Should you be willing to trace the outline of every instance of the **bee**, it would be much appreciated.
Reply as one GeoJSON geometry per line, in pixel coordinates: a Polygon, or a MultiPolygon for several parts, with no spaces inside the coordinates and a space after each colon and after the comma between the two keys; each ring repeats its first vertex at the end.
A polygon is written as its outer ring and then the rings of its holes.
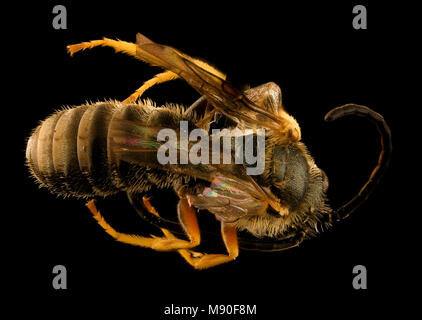
{"type": "MultiPolygon", "coordinates": [[[[161,67],[164,71],[147,81],[134,93],[122,102],[112,100],[63,109],[46,118],[32,133],[27,143],[26,162],[32,175],[39,184],[55,194],[89,200],[86,205],[100,226],[117,241],[160,251],[178,251],[185,260],[196,269],[205,269],[231,261],[238,257],[240,248],[264,251],[284,250],[298,246],[303,240],[311,238],[349,215],[363,203],[380,180],[389,162],[392,150],[390,129],[382,116],[365,106],[348,104],[333,109],[324,117],[328,122],[349,115],[361,116],[373,122],[379,130],[382,148],[377,165],[363,187],[350,201],[336,209],[329,208],[326,195],[329,183],[326,174],[319,168],[301,140],[301,129],[298,123],[283,107],[280,87],[272,82],[241,91],[229,82],[225,74],[207,63],[168,46],[158,44],[138,33],[134,43],[106,38],[67,46],[68,52],[72,55],[79,51],[100,46],[111,47],[151,65],[161,67]],[[166,143],[157,138],[161,128],[178,130],[181,121],[186,121],[190,128],[197,128],[209,133],[213,127],[251,130],[255,138],[259,129],[265,129],[265,166],[262,174],[254,176],[248,174],[244,163],[161,164],[157,159],[157,151],[166,143]],[[164,235],[149,237],[118,232],[107,223],[95,205],[94,196],[106,197],[119,192],[126,192],[129,200],[139,215],[159,227],[164,235]],[[200,94],[200,98],[189,107],[167,104],[159,107],[149,99],[139,99],[145,91],[154,85],[180,78],[200,94]],[[204,254],[193,250],[201,243],[201,234],[197,219],[199,209],[214,215],[221,225],[221,235],[227,254],[204,254]],[[147,193],[152,187],[160,189],[174,189],[179,198],[177,206],[177,221],[165,219],[152,205],[147,193]],[[253,239],[238,237],[240,231],[249,233],[253,239]],[[177,237],[182,232],[185,238],[177,237]]],[[[178,142],[174,147],[179,156],[183,150],[178,142]]]]}

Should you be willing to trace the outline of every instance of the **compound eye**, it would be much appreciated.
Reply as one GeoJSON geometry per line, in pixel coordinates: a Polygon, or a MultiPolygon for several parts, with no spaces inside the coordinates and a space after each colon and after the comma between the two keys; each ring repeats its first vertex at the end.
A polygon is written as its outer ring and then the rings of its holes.
{"type": "Polygon", "coordinates": [[[280,182],[284,181],[286,175],[287,163],[287,155],[288,151],[286,147],[276,147],[274,150],[273,156],[272,171],[272,176],[275,182],[280,182]]]}
{"type": "Polygon", "coordinates": [[[309,169],[307,161],[300,149],[293,146],[276,146],[274,149],[272,163],[273,164],[272,171],[272,177],[274,186],[279,190],[275,193],[282,203],[289,205],[290,209],[295,209],[302,201],[307,189],[309,169]]]}

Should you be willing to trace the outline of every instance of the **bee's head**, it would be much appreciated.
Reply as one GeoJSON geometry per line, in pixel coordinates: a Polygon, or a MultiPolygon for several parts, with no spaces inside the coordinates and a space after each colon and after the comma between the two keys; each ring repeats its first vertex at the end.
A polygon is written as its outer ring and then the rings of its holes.
{"type": "Polygon", "coordinates": [[[331,210],[326,203],[325,193],[328,187],[328,179],[324,172],[316,166],[305,145],[299,142],[280,145],[276,145],[270,149],[266,159],[267,169],[259,184],[271,187],[265,188],[269,195],[269,199],[273,200],[266,208],[265,214],[248,215],[237,222],[236,226],[241,230],[246,230],[257,237],[279,238],[303,229],[308,236],[314,234],[317,226],[323,216],[331,210]]]}
{"type": "Polygon", "coordinates": [[[292,144],[279,146],[274,146],[271,162],[271,172],[272,192],[280,199],[280,203],[288,208],[290,212],[295,211],[310,195],[314,197],[319,196],[325,193],[328,187],[328,179],[326,175],[321,169],[317,168],[312,159],[306,150],[304,145],[292,144]]]}

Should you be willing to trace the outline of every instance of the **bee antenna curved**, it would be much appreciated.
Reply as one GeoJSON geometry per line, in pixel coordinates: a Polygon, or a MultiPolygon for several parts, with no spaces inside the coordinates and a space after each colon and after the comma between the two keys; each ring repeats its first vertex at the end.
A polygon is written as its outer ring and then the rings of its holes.
{"type": "Polygon", "coordinates": [[[333,210],[329,216],[332,222],[337,222],[347,217],[368,199],[368,198],[380,181],[390,161],[392,152],[392,143],[391,132],[389,127],[382,116],[369,108],[365,106],[353,104],[347,104],[333,109],[325,115],[325,121],[333,121],[342,117],[351,115],[363,117],[374,123],[381,137],[381,150],[377,164],[367,181],[356,195],[349,201],[337,209],[333,210]]]}

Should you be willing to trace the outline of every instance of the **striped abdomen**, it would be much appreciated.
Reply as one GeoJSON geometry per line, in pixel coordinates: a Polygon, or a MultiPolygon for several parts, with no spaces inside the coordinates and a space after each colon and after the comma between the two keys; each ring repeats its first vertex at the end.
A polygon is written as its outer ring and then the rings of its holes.
{"type": "Polygon", "coordinates": [[[121,190],[130,190],[141,191],[148,188],[148,183],[145,182],[146,175],[145,168],[128,164],[120,163],[110,151],[109,144],[109,128],[115,119],[121,119],[145,123],[152,111],[157,108],[150,105],[121,105],[114,102],[104,102],[91,105],[85,105],[59,111],[55,113],[42,122],[33,132],[27,143],[26,154],[26,160],[31,172],[41,185],[48,188],[51,192],[66,196],[87,197],[98,195],[105,196],[113,194],[121,190]]]}

